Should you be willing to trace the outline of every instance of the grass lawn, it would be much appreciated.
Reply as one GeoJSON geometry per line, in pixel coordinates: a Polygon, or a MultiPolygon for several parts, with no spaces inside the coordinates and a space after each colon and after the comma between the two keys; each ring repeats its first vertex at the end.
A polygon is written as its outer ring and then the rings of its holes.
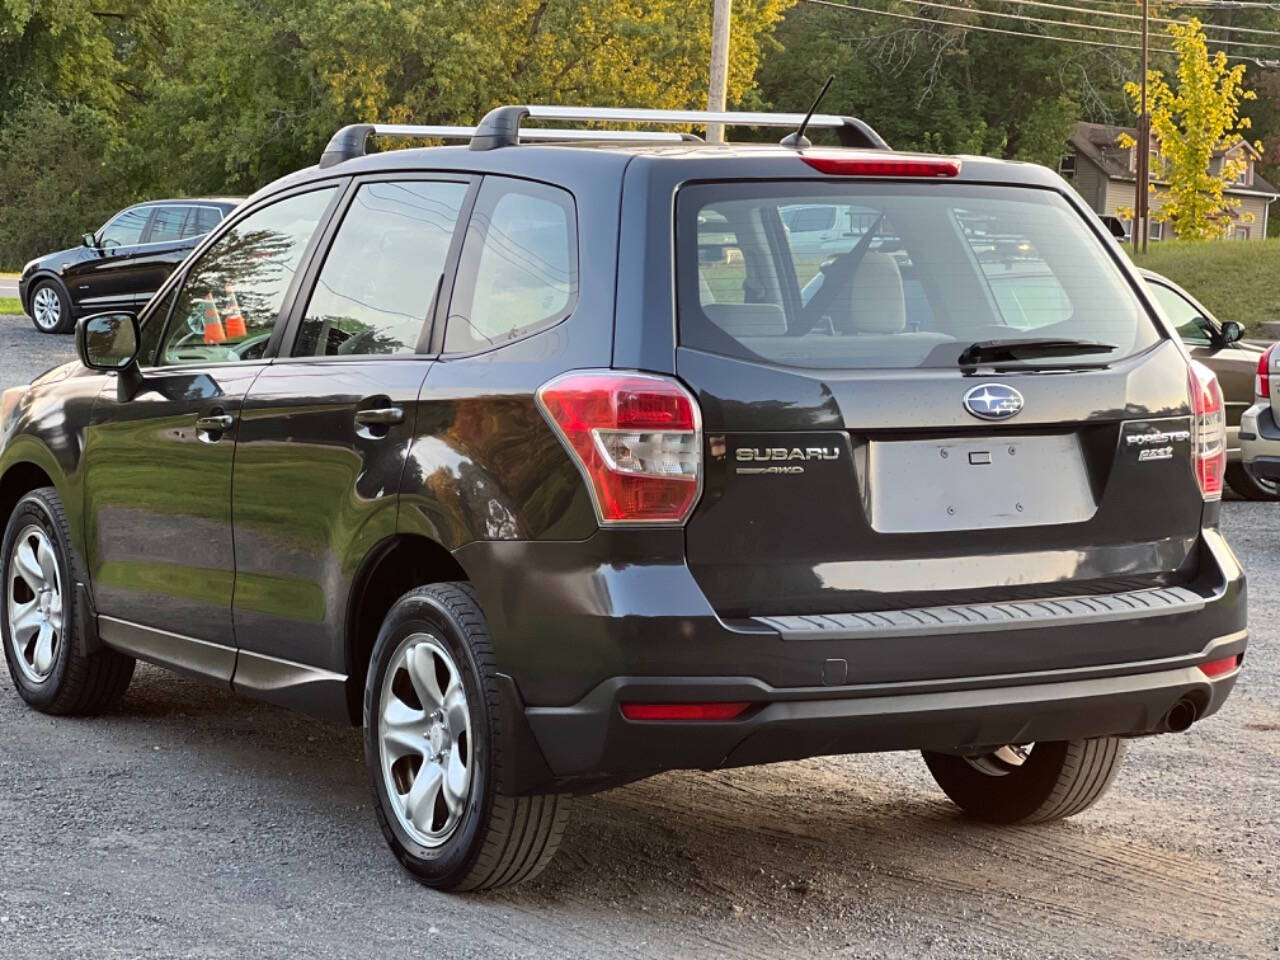
{"type": "MultiPolygon", "coordinates": [[[[1277,279],[1280,275],[1280,238],[1257,241],[1178,242],[1174,241],[1151,243],[1147,254],[1133,257],[1138,265],[1165,275],[1189,291],[1222,321],[1233,320],[1243,323],[1252,332],[1264,321],[1280,320],[1280,295],[1277,291],[1277,279]]],[[[1132,257],[1132,247],[1126,247],[1132,257]]]]}
{"type": "Polygon", "coordinates": [[[0,297],[0,315],[20,315],[24,312],[18,298],[12,298],[0,297]]]}

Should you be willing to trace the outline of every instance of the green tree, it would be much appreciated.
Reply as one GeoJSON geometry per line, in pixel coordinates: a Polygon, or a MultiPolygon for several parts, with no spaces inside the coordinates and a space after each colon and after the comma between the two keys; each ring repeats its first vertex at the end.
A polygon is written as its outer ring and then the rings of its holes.
{"type": "MultiPolygon", "coordinates": [[[[1231,228],[1231,215],[1240,205],[1224,195],[1224,188],[1237,178],[1248,162],[1241,154],[1230,157],[1221,154],[1243,141],[1252,121],[1240,112],[1241,103],[1257,95],[1244,87],[1245,65],[1231,66],[1221,50],[1210,56],[1200,20],[1193,18],[1185,24],[1169,24],[1168,31],[1178,55],[1176,88],[1169,85],[1159,69],[1148,72],[1148,103],[1153,137],[1159,144],[1167,190],[1161,208],[1152,212],[1153,220],[1171,221],[1179,239],[1210,239],[1226,236],[1231,228]]],[[[1141,86],[1131,82],[1125,87],[1137,110],[1141,110],[1141,86]]],[[[1137,142],[1130,136],[1121,137],[1121,146],[1133,147],[1137,142]]],[[[1253,218],[1247,214],[1240,218],[1247,222],[1253,218]]]]}

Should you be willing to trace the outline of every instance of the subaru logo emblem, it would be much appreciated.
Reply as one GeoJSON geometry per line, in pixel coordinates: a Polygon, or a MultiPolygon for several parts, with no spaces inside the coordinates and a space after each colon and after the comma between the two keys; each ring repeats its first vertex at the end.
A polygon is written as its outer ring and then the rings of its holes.
{"type": "Polygon", "coordinates": [[[1020,392],[1008,385],[997,383],[985,383],[971,388],[964,394],[963,403],[967,411],[976,417],[987,420],[1001,420],[1011,418],[1020,412],[1024,405],[1024,399],[1020,392]]]}

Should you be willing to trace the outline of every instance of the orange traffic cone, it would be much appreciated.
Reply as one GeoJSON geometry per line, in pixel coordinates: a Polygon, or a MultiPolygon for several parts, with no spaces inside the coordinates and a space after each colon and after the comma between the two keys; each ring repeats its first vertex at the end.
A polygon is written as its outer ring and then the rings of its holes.
{"type": "Polygon", "coordinates": [[[244,339],[247,335],[247,328],[231,283],[229,281],[225,288],[229,306],[225,322],[226,336],[231,339],[244,339]]]}
{"type": "Polygon", "coordinates": [[[204,320],[204,343],[211,345],[222,343],[226,341],[226,334],[223,328],[217,308],[211,292],[205,297],[204,320]]]}

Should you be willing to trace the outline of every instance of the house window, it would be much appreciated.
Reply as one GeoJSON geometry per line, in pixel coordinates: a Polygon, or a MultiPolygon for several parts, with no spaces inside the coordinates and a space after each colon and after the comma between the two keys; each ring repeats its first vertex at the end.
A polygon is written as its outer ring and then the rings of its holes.
{"type": "Polygon", "coordinates": [[[1250,239],[1251,228],[1248,226],[1239,226],[1239,225],[1234,228],[1232,235],[1233,239],[1242,240],[1246,240],[1250,239]]]}
{"type": "Polygon", "coordinates": [[[1148,224],[1148,234],[1149,240],[1155,241],[1159,241],[1163,239],[1163,233],[1164,223],[1152,220],[1148,224]]]}
{"type": "Polygon", "coordinates": [[[1076,158],[1075,154],[1069,154],[1061,157],[1058,167],[1058,171],[1059,175],[1068,180],[1073,180],[1076,172],[1076,158]]]}
{"type": "Polygon", "coordinates": [[[1247,161],[1246,162],[1244,169],[1238,174],[1233,183],[1240,186],[1249,186],[1252,179],[1252,163],[1247,161]]]}

